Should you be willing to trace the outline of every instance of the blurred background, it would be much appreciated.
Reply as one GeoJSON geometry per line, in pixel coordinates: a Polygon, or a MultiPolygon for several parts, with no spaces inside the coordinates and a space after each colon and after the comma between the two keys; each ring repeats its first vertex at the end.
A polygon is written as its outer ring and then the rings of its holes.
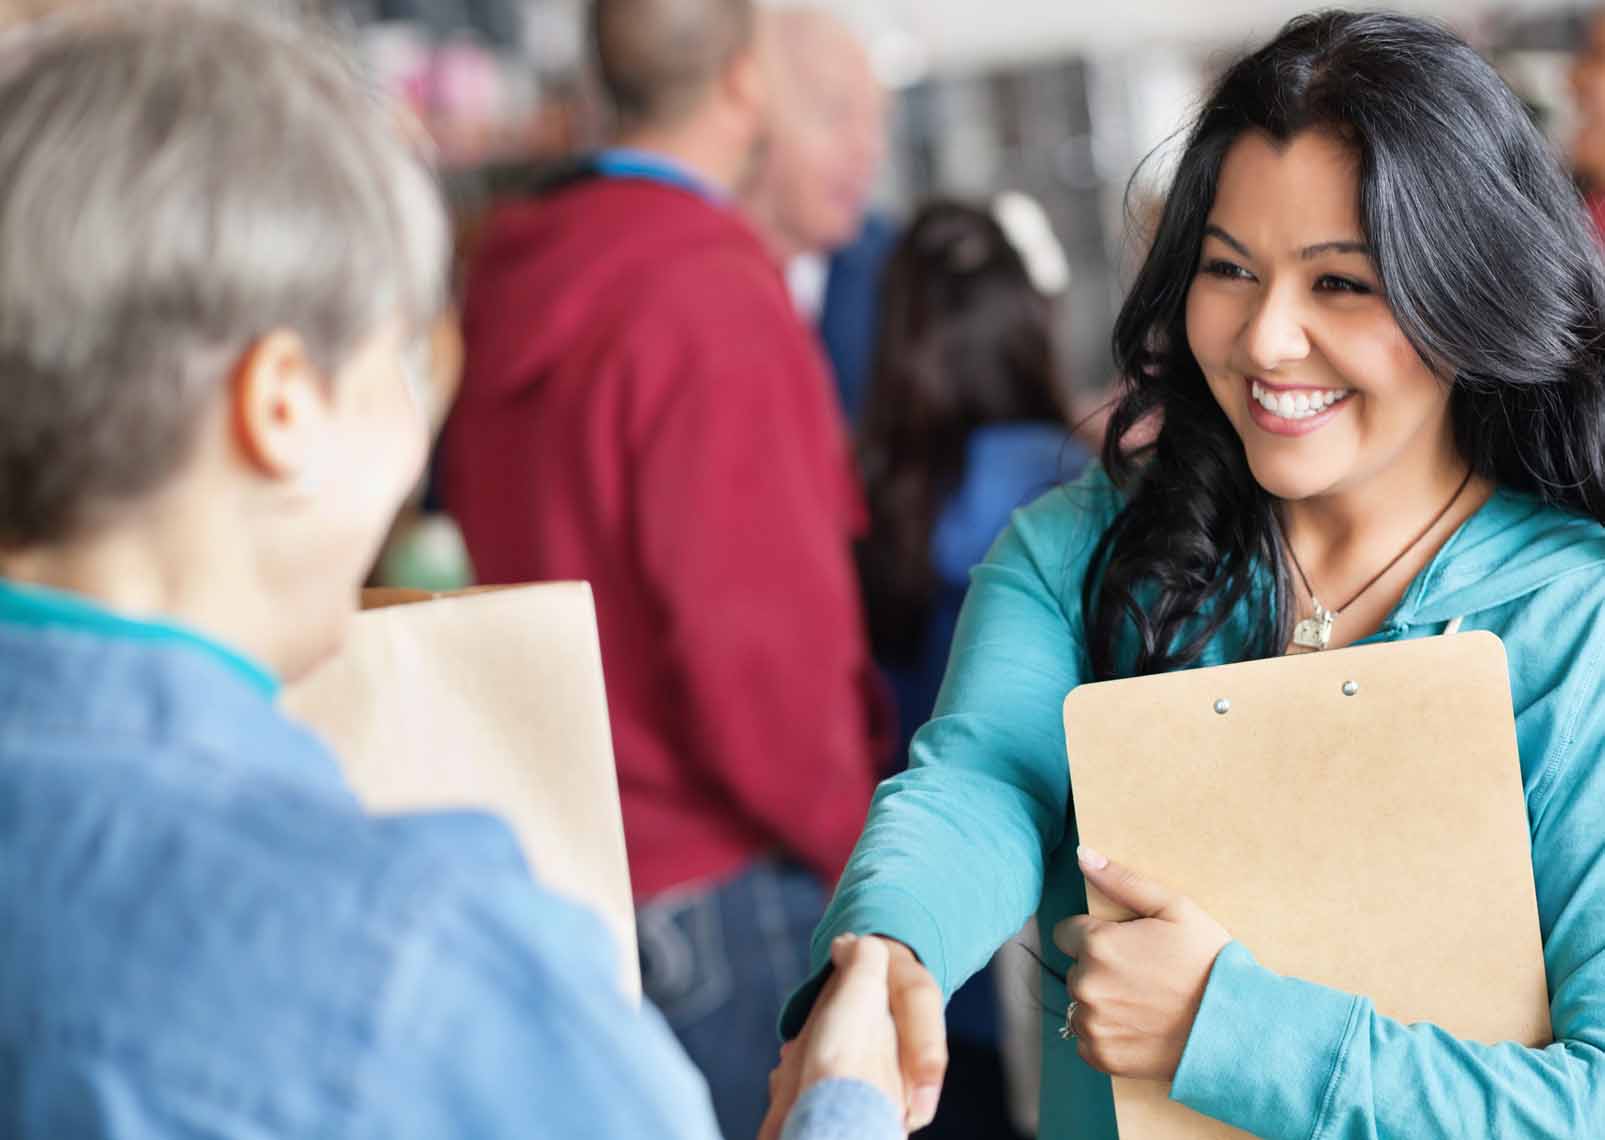
{"type": "MultiPolygon", "coordinates": [[[[1238,0],[1216,5],[1184,0],[1137,0],[1117,6],[1024,0],[826,0],[867,42],[883,82],[894,92],[890,145],[876,195],[878,208],[897,219],[934,194],[984,199],[1006,190],[1026,191],[1044,206],[1069,260],[1070,280],[1059,314],[1062,362],[1078,408],[1092,406],[1109,379],[1108,334],[1144,220],[1167,176],[1164,146],[1222,63],[1311,5],[1289,0],[1238,0]]],[[[451,194],[465,228],[499,191],[520,185],[521,169],[594,144],[602,121],[585,73],[581,23],[583,0],[321,0],[328,12],[354,25],[372,63],[428,124],[442,150],[451,194]]],[[[1392,7],[1445,19],[1495,61],[1564,151],[1573,131],[1574,113],[1568,77],[1572,56],[1584,42],[1589,11],[1573,3],[1420,0],[1392,7]]]]}

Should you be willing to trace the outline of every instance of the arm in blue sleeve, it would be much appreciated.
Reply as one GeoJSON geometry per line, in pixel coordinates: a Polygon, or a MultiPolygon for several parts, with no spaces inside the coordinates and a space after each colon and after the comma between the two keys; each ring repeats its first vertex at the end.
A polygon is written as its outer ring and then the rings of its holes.
{"type": "MultiPolygon", "coordinates": [[[[445,908],[414,979],[418,987],[397,998],[410,1010],[399,1027],[403,1051],[392,1092],[402,1118],[386,1134],[397,1137],[471,1136],[479,1140],[533,1136],[589,1136],[609,1140],[650,1136],[681,1140],[720,1140],[706,1086],[653,1007],[636,1008],[618,992],[610,937],[594,914],[539,889],[517,865],[485,878],[445,908]]],[[[817,1083],[800,1098],[787,1121],[783,1140],[896,1140],[904,1136],[901,1114],[883,1093],[862,1081],[836,1079],[817,1083]]]]}
{"type": "Polygon", "coordinates": [[[1055,491],[1019,513],[972,577],[935,716],[914,738],[910,768],[879,788],[867,824],[812,945],[813,978],[791,999],[781,1023],[787,1037],[798,1032],[827,973],[830,941],[841,932],[884,935],[910,946],[948,996],[1018,930],[1040,900],[1046,855],[1063,840],[1069,781],[1062,715],[1063,699],[1085,673],[1079,585],[1092,549],[1115,509],[1108,481],[1097,471],[1085,481],[1055,491]]]}
{"type": "Polygon", "coordinates": [[[719,1140],[708,1089],[654,1008],[638,1008],[619,992],[612,938],[595,914],[538,886],[516,858],[477,868],[442,899],[431,901],[427,935],[414,950],[415,965],[387,999],[392,1025],[381,1067],[398,1115],[384,1133],[399,1140],[446,1136],[496,1140],[535,1136],[656,1137],[671,1140],[719,1140]]]}
{"type": "Polygon", "coordinates": [[[1269,1140],[1368,1140],[1404,1136],[1417,1140],[1581,1140],[1605,1136],[1605,762],[1605,716],[1591,686],[1582,696],[1578,722],[1546,756],[1543,781],[1529,794],[1533,857],[1555,1042],[1542,1050],[1512,1043],[1488,1045],[1457,1039],[1430,1024],[1406,1025],[1380,1015],[1368,1000],[1274,974],[1234,942],[1218,958],[1171,1094],[1181,1103],[1269,1140]]]}
{"type": "Polygon", "coordinates": [[[887,1096],[869,1084],[853,1080],[834,1079],[819,1082],[804,1092],[798,1099],[786,1121],[781,1140],[902,1140],[905,1135],[902,1116],[887,1096]]]}

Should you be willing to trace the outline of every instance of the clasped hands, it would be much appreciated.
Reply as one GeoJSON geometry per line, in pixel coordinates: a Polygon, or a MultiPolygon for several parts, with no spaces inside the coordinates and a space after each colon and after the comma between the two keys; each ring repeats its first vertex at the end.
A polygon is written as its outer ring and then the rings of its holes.
{"type": "MultiPolygon", "coordinates": [[[[1174,1078],[1216,957],[1232,939],[1228,932],[1192,901],[1084,847],[1077,853],[1086,882],[1135,916],[1120,922],[1080,915],[1060,923],[1053,932],[1055,944],[1075,962],[1065,979],[1068,1001],[1074,1003],[1070,1026],[1079,1055],[1094,1069],[1119,1077],[1162,1080],[1174,1078]]],[[[947,1058],[941,994],[933,978],[907,947],[889,939],[843,937],[831,947],[835,969],[800,1036],[782,1050],[781,1062],[771,1078],[771,1108],[759,1140],[775,1140],[797,1095],[815,1081],[831,1076],[868,1080],[903,1107],[908,1130],[923,1128],[934,1116],[947,1058]]]]}

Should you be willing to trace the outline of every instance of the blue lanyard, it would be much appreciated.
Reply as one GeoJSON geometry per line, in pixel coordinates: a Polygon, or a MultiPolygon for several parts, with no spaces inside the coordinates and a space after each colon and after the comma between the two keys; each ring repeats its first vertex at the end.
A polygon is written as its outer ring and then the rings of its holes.
{"type": "Polygon", "coordinates": [[[608,178],[643,180],[673,187],[692,193],[711,202],[720,203],[724,201],[725,195],[680,165],[660,156],[644,151],[620,148],[601,151],[594,159],[594,168],[599,175],[608,178]]]}

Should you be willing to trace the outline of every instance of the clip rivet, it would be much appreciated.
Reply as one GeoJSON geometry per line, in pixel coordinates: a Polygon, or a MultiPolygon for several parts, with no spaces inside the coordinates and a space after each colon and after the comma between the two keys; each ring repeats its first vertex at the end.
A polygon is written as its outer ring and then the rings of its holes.
{"type": "Polygon", "coordinates": [[[1352,680],[1344,682],[1342,687],[1342,691],[1345,696],[1352,697],[1358,694],[1359,688],[1358,683],[1352,680]]]}
{"type": "Polygon", "coordinates": [[[1225,698],[1220,698],[1214,704],[1214,711],[1220,715],[1225,715],[1231,711],[1231,703],[1229,699],[1225,698]]]}

